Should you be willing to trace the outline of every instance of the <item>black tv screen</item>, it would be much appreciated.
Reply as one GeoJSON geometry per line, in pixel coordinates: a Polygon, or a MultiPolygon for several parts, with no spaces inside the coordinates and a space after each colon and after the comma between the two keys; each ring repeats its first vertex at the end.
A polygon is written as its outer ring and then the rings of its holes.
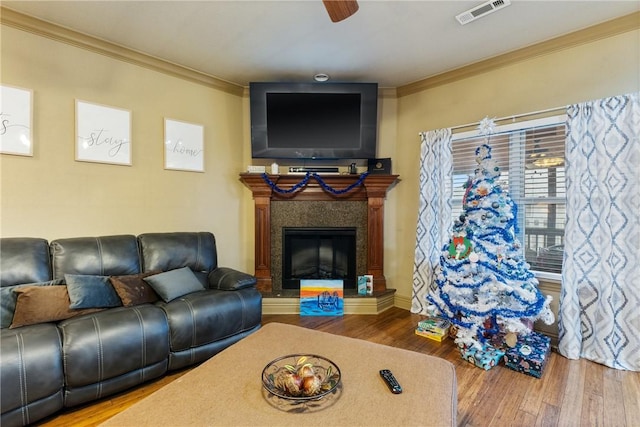
{"type": "Polygon", "coordinates": [[[367,159],[376,157],[377,119],[377,84],[373,83],[250,83],[251,135],[252,158],[289,159],[367,159]]]}

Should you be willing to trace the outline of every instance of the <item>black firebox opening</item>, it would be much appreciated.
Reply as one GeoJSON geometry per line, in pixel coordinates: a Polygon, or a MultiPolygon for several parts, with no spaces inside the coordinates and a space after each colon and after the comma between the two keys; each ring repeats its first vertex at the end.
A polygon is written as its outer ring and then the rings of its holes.
{"type": "Polygon", "coordinates": [[[283,228],[283,266],[282,289],[300,289],[300,279],[334,279],[343,280],[343,289],[356,289],[356,228],[299,228],[283,228]]]}

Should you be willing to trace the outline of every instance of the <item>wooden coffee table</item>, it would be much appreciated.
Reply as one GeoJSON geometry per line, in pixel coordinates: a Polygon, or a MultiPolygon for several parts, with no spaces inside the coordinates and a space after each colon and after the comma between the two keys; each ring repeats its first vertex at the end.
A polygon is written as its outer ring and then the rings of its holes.
{"type": "Polygon", "coordinates": [[[454,366],[445,360],[415,352],[284,324],[269,323],[255,333],[226,349],[206,362],[104,423],[105,426],[179,426],[194,425],[247,426],[412,426],[456,426],[457,390],[454,366]],[[273,397],[262,388],[261,371],[272,360],[285,355],[299,353],[318,354],[332,361],[341,369],[342,379],[338,392],[324,401],[316,401],[309,405],[291,405],[273,397]],[[379,376],[379,369],[391,369],[404,389],[402,394],[392,394],[379,376]]]}

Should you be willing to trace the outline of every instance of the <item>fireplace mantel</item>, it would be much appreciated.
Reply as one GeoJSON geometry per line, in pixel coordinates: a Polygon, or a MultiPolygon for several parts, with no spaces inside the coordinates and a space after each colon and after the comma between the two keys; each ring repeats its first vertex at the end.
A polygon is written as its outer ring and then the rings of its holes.
{"type": "MultiPolygon", "coordinates": [[[[386,291],[386,279],[384,275],[383,243],[384,239],[384,201],[388,190],[399,180],[397,175],[369,174],[361,185],[344,194],[336,195],[324,190],[316,179],[311,178],[307,184],[294,193],[284,194],[273,191],[270,185],[266,183],[261,174],[249,173],[240,173],[240,179],[253,193],[255,208],[255,275],[257,279],[257,288],[264,293],[272,293],[271,248],[271,200],[284,201],[288,200],[309,201],[367,201],[367,273],[374,276],[374,292],[386,291]]],[[[358,181],[361,175],[321,175],[322,180],[329,186],[337,190],[346,188],[358,181]]],[[[303,179],[304,175],[268,175],[269,179],[280,188],[291,188],[303,179]]]]}

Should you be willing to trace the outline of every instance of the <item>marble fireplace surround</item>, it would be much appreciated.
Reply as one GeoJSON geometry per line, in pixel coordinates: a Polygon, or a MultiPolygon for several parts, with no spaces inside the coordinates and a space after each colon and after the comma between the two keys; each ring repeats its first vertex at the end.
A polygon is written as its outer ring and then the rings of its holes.
{"type": "MultiPolygon", "coordinates": [[[[260,174],[242,173],[239,178],[253,193],[255,209],[255,273],[258,289],[266,296],[281,290],[282,241],[282,227],[340,227],[347,226],[356,228],[357,275],[372,274],[374,278],[374,293],[386,292],[386,279],[384,275],[383,244],[384,240],[384,202],[387,192],[398,181],[398,175],[371,174],[365,178],[363,184],[344,194],[336,195],[324,190],[317,180],[312,177],[306,186],[293,193],[283,194],[273,191],[260,174]]],[[[361,175],[323,175],[322,180],[337,191],[346,188],[358,181],[361,175]]],[[[303,179],[303,175],[283,175],[268,175],[270,180],[283,189],[291,188],[303,179]]]]}
{"type": "Polygon", "coordinates": [[[356,275],[366,274],[366,266],[367,242],[366,238],[367,224],[367,204],[363,201],[299,201],[295,200],[285,201],[271,200],[271,257],[272,291],[282,290],[282,269],[284,257],[282,230],[286,227],[318,227],[322,228],[343,227],[352,227],[356,229],[356,275]]]}

